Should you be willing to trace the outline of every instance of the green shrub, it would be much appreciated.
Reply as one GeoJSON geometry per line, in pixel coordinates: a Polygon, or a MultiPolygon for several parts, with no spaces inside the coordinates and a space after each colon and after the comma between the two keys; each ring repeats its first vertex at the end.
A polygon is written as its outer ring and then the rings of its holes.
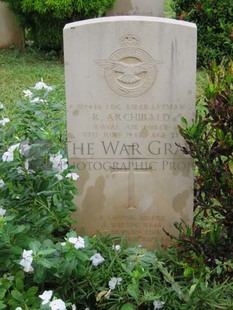
{"type": "Polygon", "coordinates": [[[232,92],[233,64],[231,61],[230,63],[218,66],[214,64],[210,73],[210,82],[206,92],[205,105],[199,109],[199,113],[194,124],[190,125],[184,120],[184,127],[180,127],[180,132],[188,144],[189,148],[183,149],[193,157],[198,170],[195,182],[195,206],[197,216],[193,231],[187,230],[182,232],[182,238],[188,248],[193,250],[198,257],[204,255],[204,258],[208,264],[216,266],[218,260],[225,262],[233,259],[233,150],[233,96],[232,92]]]}
{"type": "Polygon", "coordinates": [[[60,123],[66,124],[62,118],[63,110],[63,105],[56,102],[51,102],[48,104],[47,100],[51,100],[53,87],[49,86],[42,82],[38,82],[31,90],[24,91],[25,97],[17,103],[17,113],[13,119],[4,118],[5,114],[3,105],[0,106],[0,135],[1,139],[0,146],[0,151],[2,154],[0,162],[0,206],[8,208],[14,221],[14,225],[24,225],[26,231],[30,230],[30,237],[37,236],[43,240],[48,236],[52,235],[57,236],[69,230],[71,225],[70,213],[74,211],[75,207],[72,200],[76,189],[65,176],[71,171],[68,171],[67,159],[63,157],[64,153],[65,137],[65,126],[60,123]],[[58,165],[54,164],[54,159],[58,161],[58,165]]]}
{"type": "Polygon", "coordinates": [[[0,103],[0,270],[0,309],[25,310],[85,310],[90,309],[116,310],[199,309],[204,310],[233,309],[233,284],[231,280],[222,282],[213,281],[210,275],[224,268],[231,268],[231,263],[223,265],[220,261],[215,269],[207,268],[201,257],[197,256],[200,268],[194,269],[194,264],[177,257],[177,249],[149,251],[140,246],[128,248],[124,238],[107,236],[79,237],[75,231],[70,231],[71,213],[75,208],[72,200],[75,189],[73,182],[78,176],[69,168],[65,156],[64,146],[66,138],[64,112],[64,105],[54,101],[53,88],[40,81],[34,87],[24,91],[24,95],[17,104],[17,113],[8,117],[3,104],[0,103]]]}
{"type": "Polygon", "coordinates": [[[75,21],[103,16],[108,8],[112,6],[115,0],[48,0],[44,1],[38,0],[2,0],[7,2],[12,10],[18,17],[20,23],[28,32],[28,37],[33,40],[37,47],[47,50],[62,50],[62,31],[65,24],[75,21]]]}
{"type": "Polygon", "coordinates": [[[173,6],[176,14],[176,18],[196,23],[198,28],[198,66],[206,66],[212,60],[216,60],[219,64],[224,56],[231,58],[233,55],[233,47],[232,40],[233,36],[232,19],[233,9],[232,0],[182,0],[174,0],[173,6]]]}

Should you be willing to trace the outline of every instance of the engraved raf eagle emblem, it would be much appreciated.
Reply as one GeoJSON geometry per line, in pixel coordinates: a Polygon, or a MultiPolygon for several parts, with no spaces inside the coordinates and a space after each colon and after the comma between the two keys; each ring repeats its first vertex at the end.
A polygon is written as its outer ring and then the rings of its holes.
{"type": "Polygon", "coordinates": [[[136,35],[131,33],[127,33],[118,39],[122,48],[114,51],[108,58],[93,60],[97,65],[104,69],[104,75],[101,74],[112,91],[121,96],[133,98],[144,94],[152,88],[155,82],[157,74],[157,64],[163,63],[156,60],[142,48],[139,48],[141,44],[141,39],[136,35]]]}
{"type": "Polygon", "coordinates": [[[106,60],[96,60],[95,62],[100,66],[107,70],[111,70],[113,72],[121,73],[123,74],[116,78],[119,81],[126,84],[132,84],[141,80],[141,78],[137,75],[143,72],[148,72],[153,70],[157,67],[155,62],[145,62],[145,61],[134,64],[129,64],[122,61],[118,61],[109,59],[106,60]]]}

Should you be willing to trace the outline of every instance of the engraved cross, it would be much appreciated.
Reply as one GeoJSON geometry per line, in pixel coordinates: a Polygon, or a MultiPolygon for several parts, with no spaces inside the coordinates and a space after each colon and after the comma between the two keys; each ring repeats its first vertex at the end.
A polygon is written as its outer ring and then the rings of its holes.
{"type": "MultiPolygon", "coordinates": [[[[139,167],[141,168],[136,167],[136,168],[133,169],[133,168],[128,169],[124,168],[111,168],[112,173],[127,173],[128,177],[128,204],[127,209],[137,209],[135,198],[135,173],[152,173],[152,168],[145,168],[139,167]]],[[[128,147],[129,147],[133,145],[128,145],[128,147]]]]}

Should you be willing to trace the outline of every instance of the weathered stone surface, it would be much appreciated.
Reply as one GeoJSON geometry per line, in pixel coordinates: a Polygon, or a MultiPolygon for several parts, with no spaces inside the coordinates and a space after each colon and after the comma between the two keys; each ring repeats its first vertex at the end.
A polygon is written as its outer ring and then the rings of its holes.
{"type": "Polygon", "coordinates": [[[78,226],[79,233],[83,232],[92,235],[99,231],[114,235],[125,234],[129,240],[133,240],[148,247],[154,247],[158,240],[165,245],[170,241],[162,229],[175,234],[173,223],[181,218],[190,223],[192,219],[193,199],[193,175],[192,160],[181,152],[176,144],[185,145],[177,129],[182,115],[191,121],[195,112],[196,26],[190,23],[159,18],[131,16],[126,18],[121,16],[84,21],[68,24],[64,29],[65,75],[66,83],[68,144],[69,162],[77,167],[77,171],[80,177],[77,183],[79,194],[76,198],[78,226]]]}
{"type": "Polygon", "coordinates": [[[137,15],[150,16],[163,17],[164,15],[164,0],[116,0],[116,1],[113,7],[109,10],[108,11],[106,15],[108,16],[127,15],[137,15]]]}
{"type": "Polygon", "coordinates": [[[24,45],[24,38],[23,31],[18,25],[16,21],[15,17],[12,12],[8,9],[7,4],[0,1],[0,48],[7,48],[12,45],[13,45],[18,48],[22,48],[24,45]]]}

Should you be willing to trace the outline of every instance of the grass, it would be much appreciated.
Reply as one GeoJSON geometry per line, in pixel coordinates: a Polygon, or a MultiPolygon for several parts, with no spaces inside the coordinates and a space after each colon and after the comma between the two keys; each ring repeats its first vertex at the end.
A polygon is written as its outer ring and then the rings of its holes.
{"type": "Polygon", "coordinates": [[[52,57],[46,54],[37,52],[28,48],[20,50],[13,49],[5,50],[0,50],[0,101],[6,106],[6,112],[14,113],[15,105],[15,101],[19,99],[22,95],[23,90],[35,85],[35,83],[42,79],[49,85],[56,85],[57,89],[56,96],[65,102],[64,73],[64,67],[62,61],[56,57],[52,57]]]}

